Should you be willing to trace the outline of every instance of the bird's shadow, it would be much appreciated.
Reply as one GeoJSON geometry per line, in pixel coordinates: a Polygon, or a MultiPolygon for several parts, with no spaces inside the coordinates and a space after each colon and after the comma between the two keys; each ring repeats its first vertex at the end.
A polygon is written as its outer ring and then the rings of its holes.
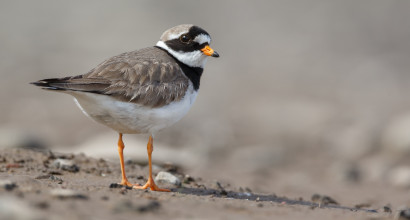
{"type": "Polygon", "coordinates": [[[286,205],[299,205],[308,207],[313,209],[316,208],[327,208],[336,209],[349,210],[355,212],[360,211],[373,213],[377,213],[378,211],[374,209],[353,208],[353,207],[342,206],[337,204],[321,204],[300,199],[290,199],[286,197],[282,197],[274,195],[267,195],[257,194],[249,192],[245,192],[225,191],[223,188],[219,190],[215,189],[207,188],[199,188],[181,187],[172,189],[173,192],[177,192],[183,194],[193,195],[200,196],[211,196],[219,198],[235,199],[252,201],[259,202],[269,202],[286,205]]]}

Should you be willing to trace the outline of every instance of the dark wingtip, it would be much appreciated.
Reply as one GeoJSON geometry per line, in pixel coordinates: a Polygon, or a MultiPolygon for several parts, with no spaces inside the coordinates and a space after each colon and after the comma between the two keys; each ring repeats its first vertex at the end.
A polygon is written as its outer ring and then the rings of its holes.
{"type": "Polygon", "coordinates": [[[56,78],[51,78],[53,79],[45,79],[33,82],[28,83],[36,86],[42,87],[42,89],[49,90],[65,90],[61,88],[58,88],[50,84],[51,83],[57,80],[56,78]]]}
{"type": "Polygon", "coordinates": [[[38,81],[34,82],[32,82],[28,83],[36,86],[41,86],[46,82],[42,81],[38,81]]]}
{"type": "Polygon", "coordinates": [[[37,81],[28,83],[36,86],[45,87],[49,87],[50,85],[48,81],[46,80],[41,80],[37,81]]]}

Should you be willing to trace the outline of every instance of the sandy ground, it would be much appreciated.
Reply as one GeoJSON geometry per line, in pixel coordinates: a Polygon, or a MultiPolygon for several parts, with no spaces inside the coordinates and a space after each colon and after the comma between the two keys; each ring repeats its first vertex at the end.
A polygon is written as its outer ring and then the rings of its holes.
{"type": "MultiPolygon", "coordinates": [[[[49,151],[37,151],[21,149],[1,150],[0,167],[0,214],[3,219],[128,219],[132,218],[145,219],[270,219],[275,218],[298,219],[388,219],[397,213],[386,207],[376,207],[369,203],[356,204],[356,206],[340,204],[331,197],[311,201],[312,198],[290,198],[283,195],[257,193],[248,187],[243,188],[231,183],[212,181],[198,177],[187,177],[181,168],[169,164],[155,167],[156,172],[164,171],[169,172],[183,180],[182,186],[177,186],[163,182],[160,186],[170,188],[173,192],[154,192],[147,190],[139,190],[122,187],[116,184],[120,177],[119,165],[102,159],[94,158],[83,155],[53,153],[49,151]],[[65,165],[68,160],[73,163],[65,165]]],[[[127,161],[126,170],[132,182],[144,184],[147,170],[145,166],[136,163],[132,161],[127,161]]]]}
{"type": "MultiPolygon", "coordinates": [[[[123,219],[128,218],[229,219],[390,219],[410,206],[410,71],[410,21],[410,1],[358,0],[327,1],[323,0],[270,0],[146,1],[126,0],[122,1],[98,0],[83,1],[27,0],[1,0],[0,9],[0,220],[7,215],[22,219],[123,219]],[[174,191],[168,194],[108,187],[119,180],[120,172],[116,145],[118,134],[84,116],[70,96],[41,90],[28,83],[45,78],[60,77],[85,73],[107,58],[128,51],[154,45],[164,30],[182,23],[193,23],[206,29],[212,36],[212,47],[222,56],[207,61],[197,100],[187,115],[178,123],[155,136],[153,159],[156,173],[167,170],[181,179],[188,174],[196,180],[181,186],[167,185],[174,191]],[[57,159],[65,159],[77,166],[62,169],[55,165],[57,159]],[[326,204],[324,195],[332,198],[340,205],[326,204]],[[323,195],[314,203],[310,200],[314,194],[323,195]],[[390,207],[392,213],[384,212],[384,207],[390,207]],[[56,191],[56,189],[69,189],[75,191],[56,191]],[[316,207],[322,197],[321,208],[316,207]]],[[[132,181],[142,184],[147,176],[146,135],[124,135],[127,169],[132,181]]]]}

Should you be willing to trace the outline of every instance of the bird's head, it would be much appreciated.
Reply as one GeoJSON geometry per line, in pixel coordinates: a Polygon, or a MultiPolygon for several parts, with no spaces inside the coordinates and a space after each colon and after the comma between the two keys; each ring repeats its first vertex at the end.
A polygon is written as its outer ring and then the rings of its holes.
{"type": "Polygon", "coordinates": [[[167,51],[177,59],[181,62],[191,67],[199,67],[203,68],[209,56],[215,57],[219,57],[219,54],[210,47],[211,37],[206,31],[199,27],[191,24],[183,24],[171,28],[165,31],[156,45],[157,46],[167,51]]]}

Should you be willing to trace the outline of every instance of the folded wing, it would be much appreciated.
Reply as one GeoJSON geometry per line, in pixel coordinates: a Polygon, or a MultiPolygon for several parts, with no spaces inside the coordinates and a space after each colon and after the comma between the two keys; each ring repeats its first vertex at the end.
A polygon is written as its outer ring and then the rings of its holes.
{"type": "Polygon", "coordinates": [[[68,77],[46,79],[31,83],[49,90],[86,92],[107,95],[122,101],[137,103],[150,107],[160,107],[183,98],[189,85],[189,79],[183,74],[181,69],[177,63],[165,52],[155,47],[151,47],[140,50],[121,54],[105,61],[87,73],[83,75],[68,77]]]}

